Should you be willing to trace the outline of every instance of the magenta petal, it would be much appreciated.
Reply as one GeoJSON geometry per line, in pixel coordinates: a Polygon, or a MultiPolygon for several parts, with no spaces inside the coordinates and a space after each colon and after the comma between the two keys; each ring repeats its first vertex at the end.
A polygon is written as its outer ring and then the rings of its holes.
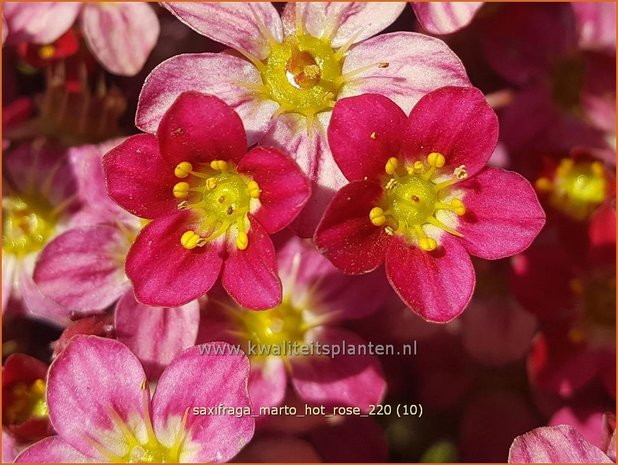
{"type": "Polygon", "coordinates": [[[223,244],[219,242],[211,242],[204,246],[189,250],[184,248],[180,242],[181,235],[191,228],[193,218],[190,212],[184,212],[155,220],[144,227],[136,239],[128,254],[126,262],[126,272],[133,284],[137,300],[149,306],[174,307],[183,305],[205,294],[212,286],[218,277],[222,262],[222,252],[223,244]]]}
{"type": "Polygon", "coordinates": [[[131,289],[119,301],[115,308],[114,323],[117,339],[126,345],[138,358],[142,364],[149,380],[156,380],[175,357],[183,350],[194,345],[196,340],[200,317],[199,305],[197,301],[193,301],[181,307],[170,308],[150,307],[137,303],[131,289]]]}
{"type": "Polygon", "coordinates": [[[587,2],[573,2],[571,5],[575,14],[575,19],[579,35],[579,44],[580,48],[615,52],[616,44],[616,2],[601,2],[597,3],[587,2]]]}
{"type": "Polygon", "coordinates": [[[537,428],[523,435],[516,437],[509,451],[508,463],[612,463],[609,457],[599,449],[585,440],[574,428],[565,425],[537,428]]]}
{"type": "Polygon", "coordinates": [[[267,407],[278,406],[283,403],[287,387],[287,375],[285,366],[281,358],[274,357],[268,357],[265,361],[261,362],[253,360],[251,366],[251,371],[248,384],[249,392],[253,410],[259,412],[260,407],[267,407]]]}
{"type": "Polygon", "coordinates": [[[68,311],[60,305],[48,297],[43,294],[32,278],[33,264],[31,269],[29,264],[26,265],[22,262],[16,278],[23,303],[27,314],[31,317],[44,320],[57,326],[65,327],[70,321],[68,311]]]}
{"type": "Polygon", "coordinates": [[[249,374],[249,361],[243,353],[234,355],[234,346],[218,342],[190,348],[181,353],[162,374],[153,397],[152,406],[154,429],[160,442],[169,447],[176,442],[174,427],[188,412],[185,429],[188,433],[180,452],[180,462],[225,462],[234,457],[251,438],[254,431],[254,419],[249,415],[236,416],[227,414],[215,415],[195,415],[192,410],[195,407],[216,407],[221,405],[225,407],[242,408],[250,406],[247,388],[247,381],[249,374]]]}
{"type": "Polygon", "coordinates": [[[158,17],[149,4],[141,2],[128,2],[105,5],[101,4],[85,4],[81,16],[81,22],[84,38],[94,55],[110,73],[128,76],[132,76],[138,73],[142,68],[158,39],[160,27],[158,17]]]}
{"type": "Polygon", "coordinates": [[[106,154],[103,159],[103,166],[105,173],[109,195],[114,201],[133,214],[146,218],[155,218],[168,215],[177,211],[177,201],[172,194],[173,187],[178,180],[174,175],[174,166],[170,164],[160,156],[158,138],[149,134],[141,134],[130,137],[106,154]]]}
{"type": "Polygon", "coordinates": [[[424,29],[433,34],[448,34],[457,31],[470,23],[478,10],[483,4],[483,2],[415,2],[411,3],[417,18],[424,29]]]}
{"type": "Polygon", "coordinates": [[[131,417],[140,421],[144,421],[142,401],[144,393],[140,387],[146,378],[140,362],[125,345],[115,340],[93,336],[75,335],[65,350],[56,358],[50,367],[48,377],[47,401],[52,425],[56,432],[72,446],[80,452],[91,457],[104,459],[87,438],[91,437],[105,447],[121,448],[128,454],[128,440],[113,422],[113,411],[126,422],[131,417]]]}
{"type": "Polygon", "coordinates": [[[384,174],[384,168],[388,158],[399,155],[401,136],[406,123],[406,115],[395,103],[382,95],[370,94],[365,94],[360,96],[342,99],[337,102],[334,108],[328,130],[328,140],[334,157],[339,167],[349,181],[359,181],[369,179],[377,179],[384,174]]]}
{"type": "Polygon", "coordinates": [[[276,150],[257,146],[243,157],[238,166],[238,172],[249,174],[258,184],[261,192],[259,200],[261,205],[254,215],[269,234],[277,232],[288,226],[299,213],[308,200],[311,192],[310,183],[293,159],[276,150]]]}
{"type": "Polygon", "coordinates": [[[47,44],[55,41],[73,25],[79,13],[81,6],[81,2],[7,2],[3,7],[3,17],[7,22],[10,33],[9,43],[29,42],[37,44],[47,44]]]}
{"type": "MultiPolygon", "coordinates": [[[[371,406],[380,403],[385,393],[386,385],[377,356],[356,353],[356,355],[344,354],[335,356],[321,355],[303,356],[291,358],[292,370],[292,382],[300,397],[307,402],[321,405],[344,406],[360,407],[363,412],[367,412],[371,406]]],[[[342,329],[325,327],[311,332],[308,339],[339,349],[344,344],[358,348],[366,346],[366,342],[353,333],[342,329]]]]}
{"type": "Polygon", "coordinates": [[[369,212],[377,203],[383,194],[382,186],[366,181],[358,181],[347,185],[338,192],[328,207],[316,231],[314,241],[320,252],[324,254],[332,263],[346,273],[355,274],[362,274],[373,270],[380,266],[384,260],[388,237],[382,228],[374,226],[369,219],[369,212]]]}
{"type": "Polygon", "coordinates": [[[238,50],[248,52],[260,59],[266,59],[270,51],[269,41],[272,37],[278,42],[283,41],[283,31],[279,14],[273,5],[269,2],[236,3],[230,2],[168,2],[162,4],[182,22],[204,36],[238,50]]]}
{"type": "Polygon", "coordinates": [[[446,233],[439,238],[440,247],[436,251],[427,252],[415,246],[407,245],[403,239],[399,237],[392,241],[386,255],[386,272],[392,286],[407,306],[427,321],[439,323],[447,323],[463,312],[472,295],[475,282],[475,273],[469,255],[457,239],[446,233]]]}
{"type": "MultiPolygon", "coordinates": [[[[15,463],[75,463],[94,462],[94,458],[86,456],[74,448],[67,442],[59,436],[53,436],[42,439],[23,450],[15,460],[15,463]]],[[[3,439],[3,453],[5,445],[3,439]]]]}
{"type": "Polygon", "coordinates": [[[475,88],[445,87],[427,94],[416,105],[410,114],[403,138],[403,150],[407,158],[411,160],[425,159],[430,152],[439,152],[445,156],[446,162],[443,172],[451,174],[455,168],[464,164],[469,177],[473,175],[485,166],[493,153],[498,141],[498,119],[492,108],[488,105],[482,92],[475,88]]]}
{"type": "Polygon", "coordinates": [[[234,244],[228,245],[228,256],[223,264],[222,275],[222,283],[225,289],[238,304],[246,308],[263,310],[275,307],[281,303],[282,292],[281,282],[277,273],[277,262],[274,247],[269,236],[256,219],[250,218],[251,225],[248,234],[249,243],[246,250],[238,250],[234,244]]]}
{"type": "Polygon", "coordinates": [[[365,69],[343,85],[339,98],[368,93],[380,94],[392,100],[407,113],[422,96],[431,91],[444,86],[471,86],[461,59],[441,40],[421,34],[409,32],[395,32],[380,35],[356,45],[348,52],[343,67],[343,73],[349,73],[361,69],[365,69]],[[388,63],[388,67],[379,67],[378,63],[388,63]]]}
{"type": "Polygon", "coordinates": [[[248,134],[249,144],[253,144],[262,136],[269,126],[272,116],[278,106],[274,101],[260,99],[254,91],[242,85],[244,83],[257,86],[262,84],[261,75],[255,66],[248,61],[225,53],[204,53],[202,54],[184,54],[168,59],[157,66],[146,79],[140,94],[136,116],[136,126],[147,133],[155,133],[164,114],[182,92],[189,91],[197,91],[217,96],[233,107],[242,119],[248,134]]]}
{"type": "MultiPolygon", "coordinates": [[[[2,463],[13,463],[17,455],[15,438],[10,434],[3,428],[2,431],[2,463]]],[[[25,460],[28,462],[32,462],[34,460],[25,460]]],[[[6,27],[3,23],[3,31],[5,27],[6,27]]]]}
{"type": "Polygon", "coordinates": [[[459,185],[465,194],[462,199],[466,207],[466,213],[460,220],[458,229],[463,235],[462,242],[470,254],[486,259],[497,259],[511,256],[526,249],[538,235],[545,223],[545,214],[530,183],[519,174],[501,169],[487,168],[469,180],[465,181],[459,185]]]}
{"type": "Polygon", "coordinates": [[[128,284],[124,271],[122,260],[130,244],[130,239],[125,236],[121,230],[113,226],[102,225],[90,227],[72,229],[60,235],[46,246],[40,254],[34,273],[34,280],[43,294],[65,307],[69,312],[84,313],[103,310],[114,302],[126,291],[128,284]]]}
{"type": "Polygon", "coordinates": [[[208,163],[214,160],[237,161],[246,153],[247,145],[244,127],[242,121],[236,112],[228,105],[217,97],[196,92],[182,92],[162,118],[157,131],[162,157],[174,166],[183,161],[188,161],[192,163],[208,163]]]}

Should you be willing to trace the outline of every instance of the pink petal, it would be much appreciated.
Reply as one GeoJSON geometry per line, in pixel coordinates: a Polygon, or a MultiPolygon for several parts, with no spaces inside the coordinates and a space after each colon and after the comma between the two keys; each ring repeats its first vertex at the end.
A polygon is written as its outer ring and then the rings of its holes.
{"type": "Polygon", "coordinates": [[[356,45],[348,52],[343,67],[343,73],[349,73],[371,65],[371,68],[355,76],[344,84],[339,94],[339,98],[368,93],[380,94],[392,100],[407,113],[422,96],[431,91],[444,86],[470,86],[465,69],[461,61],[445,43],[438,39],[421,34],[409,32],[394,32],[380,35],[356,45]],[[389,63],[387,68],[376,66],[380,63],[389,63]]]}
{"type": "Polygon", "coordinates": [[[536,193],[528,181],[517,173],[495,168],[487,168],[471,179],[458,184],[465,193],[462,199],[466,207],[466,213],[460,220],[458,229],[463,235],[462,242],[470,254],[486,259],[497,259],[511,256],[526,249],[538,235],[545,223],[545,214],[539,203],[536,193]]]}
{"type": "Polygon", "coordinates": [[[435,34],[448,34],[456,31],[468,25],[472,20],[477,11],[481,8],[484,2],[413,2],[412,6],[417,17],[422,27],[430,33],[435,34]]]}
{"type": "Polygon", "coordinates": [[[141,70],[154,47],[159,36],[159,22],[156,14],[150,5],[140,2],[127,2],[107,5],[85,4],[81,17],[81,22],[84,38],[93,54],[110,73],[128,76],[133,76],[141,70]]]}
{"type": "Polygon", "coordinates": [[[615,51],[616,45],[616,4],[613,2],[601,3],[573,2],[571,5],[575,13],[575,18],[579,35],[579,47],[586,49],[598,49],[608,51],[615,51]]]}
{"type": "Polygon", "coordinates": [[[85,314],[103,310],[114,302],[126,291],[128,284],[125,274],[122,260],[130,244],[130,238],[126,237],[121,230],[113,226],[102,225],[93,227],[77,228],[67,231],[56,238],[45,247],[39,256],[33,277],[41,292],[64,307],[70,312],[85,314]]]}
{"type": "Polygon", "coordinates": [[[379,179],[384,173],[385,164],[390,157],[399,155],[401,136],[406,123],[406,115],[397,105],[383,95],[365,94],[360,96],[342,99],[337,102],[334,108],[328,130],[328,140],[336,162],[347,179],[351,181],[359,181],[367,179],[379,179]]]}
{"type": "Polygon", "coordinates": [[[248,386],[253,410],[257,412],[263,407],[268,407],[279,406],[283,404],[284,399],[287,388],[287,377],[286,368],[282,360],[276,357],[269,357],[261,363],[253,359],[251,366],[251,372],[249,377],[248,386]]]}
{"type": "Polygon", "coordinates": [[[13,287],[15,274],[17,263],[17,258],[13,255],[7,254],[3,254],[2,257],[2,312],[4,313],[13,287]]]}
{"type": "Polygon", "coordinates": [[[127,256],[126,265],[126,273],[133,284],[137,300],[145,305],[167,307],[174,307],[183,305],[205,294],[217,280],[222,265],[222,242],[216,242],[189,250],[184,248],[180,242],[181,235],[192,227],[194,220],[190,212],[182,212],[177,214],[155,220],[144,227],[136,239],[127,256]]]}
{"type": "Polygon", "coordinates": [[[320,252],[324,254],[334,265],[346,273],[355,274],[362,274],[373,270],[380,266],[384,260],[387,245],[389,237],[382,228],[374,226],[369,219],[369,212],[384,193],[380,185],[365,181],[357,181],[346,186],[337,193],[325,212],[316,231],[314,241],[320,252]]]}
{"type": "Polygon", "coordinates": [[[572,427],[564,425],[537,428],[526,434],[516,437],[509,451],[508,462],[513,463],[610,463],[612,462],[602,451],[588,442],[572,427]]]}
{"type": "Polygon", "coordinates": [[[221,462],[228,461],[237,454],[253,435],[255,422],[251,416],[215,415],[195,415],[191,410],[195,407],[215,407],[222,405],[226,407],[241,408],[250,406],[247,390],[247,381],[249,373],[249,361],[242,353],[234,355],[232,346],[220,342],[187,349],[178,356],[161,375],[152,401],[153,421],[157,437],[164,445],[171,446],[175,441],[174,431],[168,431],[171,421],[175,420],[176,424],[188,412],[185,430],[189,432],[179,456],[181,462],[221,462]],[[206,346],[210,346],[211,352],[202,354],[200,347],[204,350],[206,346]]]}
{"type": "Polygon", "coordinates": [[[270,50],[269,41],[273,39],[281,43],[283,39],[282,25],[278,12],[270,2],[236,3],[199,2],[195,3],[175,2],[168,2],[162,4],[182,22],[204,36],[238,50],[248,52],[261,60],[267,58],[270,50]]]}
{"type": "Polygon", "coordinates": [[[40,319],[57,326],[65,326],[70,322],[69,317],[69,312],[51,299],[45,296],[34,282],[32,276],[34,265],[33,260],[25,266],[22,261],[16,278],[21,296],[27,315],[36,319],[40,319]]]}
{"type": "Polygon", "coordinates": [[[131,289],[117,303],[114,316],[114,324],[117,339],[127,346],[138,358],[142,364],[149,380],[156,380],[176,356],[183,350],[194,345],[196,340],[199,326],[200,314],[198,301],[193,301],[181,307],[170,308],[150,307],[137,303],[131,289]]]}
{"type": "MultiPolygon", "coordinates": [[[[378,358],[374,356],[356,352],[356,355],[342,354],[337,356],[319,355],[314,355],[306,357],[295,357],[289,360],[292,366],[292,382],[300,397],[307,402],[319,405],[360,407],[365,414],[371,406],[380,403],[385,393],[386,385],[378,358]]],[[[337,328],[323,328],[313,331],[308,335],[309,341],[341,348],[342,344],[355,347],[357,351],[362,347],[366,349],[366,342],[351,332],[337,328]]]]}
{"type": "Polygon", "coordinates": [[[595,127],[610,134],[615,133],[616,121],[616,94],[615,85],[616,81],[615,74],[615,61],[614,54],[593,53],[585,53],[584,60],[586,69],[583,84],[580,95],[580,103],[586,119],[595,127]]]}
{"type": "Polygon", "coordinates": [[[223,265],[222,274],[222,283],[225,289],[238,304],[246,308],[259,310],[273,308],[281,303],[282,293],[282,285],[277,273],[277,262],[274,247],[270,238],[258,221],[250,217],[251,226],[247,233],[249,241],[247,250],[240,250],[233,244],[228,245],[228,255],[223,265]]]}
{"type": "Polygon", "coordinates": [[[447,323],[463,312],[472,295],[475,282],[475,274],[469,255],[458,240],[445,233],[438,242],[442,245],[436,251],[427,252],[417,247],[408,245],[399,237],[392,240],[386,255],[386,272],[392,286],[406,305],[425,320],[438,323],[447,323]]]}
{"type": "Polygon", "coordinates": [[[469,177],[473,176],[487,164],[497,144],[498,136],[498,120],[496,114],[487,103],[483,94],[477,88],[445,87],[428,94],[419,101],[410,114],[407,127],[403,135],[403,150],[409,160],[424,160],[429,153],[438,152],[444,155],[446,162],[442,172],[450,175],[456,167],[464,165],[469,177]]]}
{"type": "MultiPolygon", "coordinates": [[[[74,448],[60,436],[52,436],[43,439],[35,443],[23,450],[15,460],[15,463],[77,463],[94,462],[96,459],[83,454],[74,448]]],[[[3,453],[5,445],[3,439],[3,453]]]]}
{"type": "Polygon", "coordinates": [[[327,36],[331,37],[331,44],[333,48],[338,48],[350,42],[357,43],[377,34],[392,24],[399,16],[405,7],[405,2],[387,2],[383,3],[371,2],[308,2],[306,3],[288,3],[282,14],[283,25],[286,36],[294,35],[296,28],[296,14],[299,9],[304,32],[316,37],[322,37],[327,36]]]}
{"type": "Polygon", "coordinates": [[[288,156],[276,150],[257,146],[243,157],[238,166],[238,172],[249,174],[258,184],[260,188],[260,207],[254,215],[269,234],[277,232],[289,225],[298,215],[308,200],[311,192],[310,182],[304,175],[297,164],[288,156]]]}
{"type": "Polygon", "coordinates": [[[147,218],[156,218],[168,215],[177,211],[177,201],[172,194],[173,187],[178,180],[174,175],[174,167],[161,157],[159,150],[159,142],[155,136],[148,134],[141,134],[130,137],[106,154],[103,159],[103,165],[110,197],[121,206],[135,215],[147,218]]]}
{"type": "Polygon", "coordinates": [[[61,354],[54,361],[50,367],[47,386],[47,400],[50,419],[56,432],[73,447],[83,454],[95,458],[104,459],[87,438],[92,438],[108,449],[128,452],[128,442],[113,420],[113,410],[126,423],[130,417],[134,417],[132,424],[138,426],[144,421],[142,401],[145,394],[140,387],[146,378],[140,362],[125,345],[115,340],[93,336],[76,335],[61,354]]]}
{"type": "Polygon", "coordinates": [[[34,2],[28,3],[16,2],[3,4],[3,16],[7,23],[10,31],[9,43],[29,42],[39,44],[47,44],[53,42],[57,39],[73,25],[81,7],[81,2],[34,2]]]}
{"type": "Polygon", "coordinates": [[[182,92],[162,118],[157,131],[161,153],[164,159],[174,166],[183,161],[188,161],[192,163],[208,163],[214,160],[238,161],[246,154],[247,144],[243,122],[235,111],[223,101],[216,97],[196,92],[182,92]]]}
{"type": "Polygon", "coordinates": [[[140,94],[136,116],[136,126],[146,132],[155,133],[164,114],[182,92],[195,91],[211,94],[220,98],[235,109],[242,119],[248,134],[248,141],[251,146],[264,134],[278,105],[274,101],[260,99],[255,92],[242,84],[255,85],[262,85],[260,72],[249,61],[223,53],[204,53],[202,54],[185,54],[170,58],[157,66],[146,79],[140,94]]]}

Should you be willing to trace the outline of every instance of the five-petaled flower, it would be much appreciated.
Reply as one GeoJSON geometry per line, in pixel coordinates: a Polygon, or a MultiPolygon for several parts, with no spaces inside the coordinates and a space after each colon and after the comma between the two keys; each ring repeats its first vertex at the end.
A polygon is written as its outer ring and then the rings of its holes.
{"type": "Polygon", "coordinates": [[[498,139],[498,123],[495,113],[487,104],[482,93],[473,88],[445,87],[428,94],[420,100],[407,117],[399,107],[384,96],[367,94],[342,100],[335,107],[328,133],[329,142],[336,161],[350,183],[338,192],[324,214],[315,235],[316,244],[336,266],[349,273],[360,274],[375,269],[385,261],[387,275],[393,287],[408,306],[428,321],[449,322],[463,311],[473,292],[475,276],[469,254],[486,259],[497,259],[512,255],[528,247],[544,225],[545,215],[529,182],[516,173],[484,167],[492,154],[498,139]]]}
{"type": "Polygon", "coordinates": [[[310,194],[309,182],[292,159],[273,148],[256,147],[248,152],[243,122],[234,110],[216,97],[194,92],[187,92],[180,95],[161,121],[156,135],[142,134],[131,137],[105,155],[103,163],[110,197],[134,215],[154,220],[143,228],[129,251],[126,262],[126,272],[133,284],[137,299],[147,305],[172,307],[184,304],[206,293],[212,286],[221,272],[223,285],[230,295],[243,306],[256,309],[271,308],[280,303],[282,294],[274,249],[269,235],[287,227],[304,206],[310,194]]]}

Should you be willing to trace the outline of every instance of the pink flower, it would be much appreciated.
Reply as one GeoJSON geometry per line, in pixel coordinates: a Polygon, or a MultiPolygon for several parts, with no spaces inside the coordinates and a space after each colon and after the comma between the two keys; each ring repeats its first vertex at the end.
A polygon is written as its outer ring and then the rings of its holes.
{"type": "Polygon", "coordinates": [[[223,286],[241,305],[256,309],[271,308],[279,304],[281,299],[281,284],[277,275],[275,252],[269,235],[288,226],[305,204],[310,194],[309,183],[293,160],[275,149],[257,147],[248,152],[243,122],[233,109],[217,98],[194,92],[187,92],[180,95],[161,121],[156,135],[142,134],[131,137],[105,155],[104,166],[109,194],[117,203],[135,215],[153,220],[138,235],[126,258],[126,272],[134,287],[137,299],[146,305],[172,307],[187,303],[206,293],[212,286],[221,272],[223,286]]]}
{"type": "Polygon", "coordinates": [[[343,100],[335,106],[328,134],[335,159],[350,183],[339,191],[324,214],[315,236],[316,245],[338,267],[347,273],[360,274],[373,270],[386,261],[386,272],[392,286],[407,305],[427,321],[448,322],[461,313],[470,299],[474,288],[475,276],[469,254],[486,259],[497,259],[512,255],[528,247],[544,225],[545,215],[530,184],[518,174],[499,169],[484,168],[496,145],[498,134],[497,118],[478,89],[447,87],[432,92],[421,99],[407,118],[399,107],[386,97],[370,94],[343,100]]]}
{"type": "Polygon", "coordinates": [[[245,58],[228,53],[181,54],[160,64],[146,80],[140,96],[136,119],[137,126],[145,132],[154,133],[163,114],[181,92],[191,90],[200,91],[219,96],[236,109],[245,122],[250,143],[258,142],[288,150],[313,182],[313,197],[294,226],[304,238],[312,235],[322,212],[335,190],[345,184],[345,180],[332,158],[325,136],[333,104],[340,98],[370,92],[386,95],[407,111],[424,93],[444,85],[470,85],[462,63],[441,40],[410,32],[389,33],[370,38],[387,27],[398,17],[405,6],[403,2],[372,3],[350,2],[326,2],[288,3],[281,16],[271,3],[179,3],[163,4],[177,17],[199,33],[234,49],[245,58]]]}
{"type": "MultiPolygon", "coordinates": [[[[244,355],[201,355],[198,346],[185,350],[171,363],[162,375],[152,398],[145,374],[138,359],[120,342],[99,337],[78,335],[74,337],[65,350],[50,366],[47,390],[47,403],[51,422],[58,435],[41,440],[23,451],[17,458],[17,462],[219,462],[229,460],[252,438],[255,421],[249,416],[233,416],[229,415],[205,416],[193,414],[193,407],[214,407],[222,404],[227,407],[250,408],[247,392],[248,361],[244,355]]],[[[221,350],[226,348],[225,344],[218,343],[221,350]]]]}
{"type": "Polygon", "coordinates": [[[412,2],[412,6],[416,16],[423,28],[430,33],[435,34],[449,34],[455,32],[469,24],[472,20],[477,12],[482,6],[484,2],[412,2]]]}
{"type": "Polygon", "coordinates": [[[159,34],[159,21],[151,6],[142,2],[108,3],[102,4],[72,2],[8,3],[2,10],[10,31],[8,43],[30,42],[37,44],[49,44],[53,42],[79,21],[84,38],[93,54],[109,72],[116,74],[131,76],[137,74],[142,68],[148,56],[156,44],[159,34]]]}

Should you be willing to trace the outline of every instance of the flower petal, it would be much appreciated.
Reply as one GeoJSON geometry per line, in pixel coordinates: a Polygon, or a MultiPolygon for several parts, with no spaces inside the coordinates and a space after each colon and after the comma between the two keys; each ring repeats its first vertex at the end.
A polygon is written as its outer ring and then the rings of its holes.
{"type": "Polygon", "coordinates": [[[377,184],[365,181],[358,181],[347,185],[337,193],[325,212],[317,228],[314,241],[320,252],[324,254],[334,265],[346,273],[355,274],[363,274],[373,270],[380,266],[384,260],[388,238],[383,228],[374,226],[369,219],[369,212],[383,194],[382,188],[377,184]]]}
{"type": "Polygon", "coordinates": [[[158,17],[149,4],[140,2],[128,2],[109,4],[85,4],[81,16],[81,22],[84,38],[93,54],[110,73],[128,76],[133,76],[141,70],[158,39],[160,29],[158,17]]]}
{"type": "Polygon", "coordinates": [[[469,256],[464,247],[447,233],[440,238],[441,247],[432,252],[427,252],[417,247],[407,245],[400,236],[392,240],[386,255],[386,273],[395,291],[408,306],[425,320],[438,323],[447,323],[463,312],[472,295],[475,282],[475,273],[469,256]]]}
{"type": "Polygon", "coordinates": [[[48,243],[39,256],[33,277],[41,292],[64,307],[70,312],[85,314],[103,310],[114,302],[126,291],[128,284],[122,261],[130,244],[130,239],[125,236],[119,228],[105,225],[77,228],[67,231],[48,243]]]}
{"type": "Polygon", "coordinates": [[[328,130],[328,139],[335,161],[348,180],[353,181],[360,181],[366,179],[377,179],[384,174],[385,164],[390,157],[397,156],[400,150],[401,135],[406,124],[406,115],[396,104],[384,96],[375,94],[366,94],[359,96],[341,99],[335,104],[328,130]]]}
{"type": "Polygon", "coordinates": [[[204,36],[238,50],[250,53],[261,60],[267,58],[270,50],[270,43],[273,39],[277,42],[282,42],[283,38],[282,24],[278,12],[270,2],[241,3],[213,2],[167,2],[162,4],[182,22],[204,36]]]}
{"type": "Polygon", "coordinates": [[[182,92],[162,118],[157,131],[162,157],[174,166],[183,161],[188,161],[194,163],[207,163],[218,159],[237,162],[246,153],[247,145],[245,132],[242,121],[236,112],[228,105],[219,98],[197,92],[182,92]]]}
{"type": "Polygon", "coordinates": [[[158,139],[154,136],[149,134],[140,134],[128,138],[118,146],[108,152],[103,158],[103,164],[109,195],[118,204],[133,214],[146,218],[155,218],[168,215],[177,211],[177,201],[171,193],[177,179],[174,175],[174,166],[170,164],[160,156],[158,139]]]}
{"type": "Polygon", "coordinates": [[[251,366],[251,372],[249,378],[248,386],[253,410],[257,412],[263,407],[281,406],[283,403],[287,387],[287,375],[285,366],[281,358],[273,357],[269,357],[261,363],[253,359],[251,366]]]}
{"type": "Polygon", "coordinates": [[[92,445],[92,438],[105,448],[122,456],[129,452],[128,440],[113,421],[115,414],[132,428],[139,429],[144,428],[143,403],[143,392],[140,387],[146,378],[141,365],[138,360],[125,345],[115,340],[95,336],[75,335],[65,350],[54,360],[49,370],[47,388],[47,400],[50,418],[55,431],[73,447],[83,454],[95,458],[106,460],[92,445]]]}
{"type": "Polygon", "coordinates": [[[16,278],[23,303],[26,310],[26,314],[33,318],[43,320],[56,326],[64,327],[70,322],[69,313],[67,310],[51,299],[45,296],[34,282],[32,276],[34,265],[34,257],[30,257],[33,258],[26,263],[22,262],[18,270],[18,275],[16,278]]]}
{"type": "Polygon", "coordinates": [[[260,208],[255,212],[254,216],[269,234],[276,233],[290,224],[298,215],[309,199],[311,188],[310,182],[304,175],[297,164],[288,156],[274,149],[261,147],[256,147],[244,156],[237,167],[239,172],[249,174],[258,183],[260,190],[260,208]]]}
{"type": "Polygon", "coordinates": [[[464,27],[470,23],[478,10],[483,4],[483,2],[437,2],[433,3],[427,2],[414,2],[412,5],[417,18],[424,29],[433,34],[448,34],[456,31],[464,27]]]}
{"type": "Polygon", "coordinates": [[[150,307],[141,304],[136,301],[133,293],[130,289],[119,301],[116,306],[114,316],[114,324],[117,339],[127,346],[138,358],[142,364],[149,380],[156,380],[176,356],[183,350],[194,345],[196,340],[199,325],[200,315],[199,305],[197,301],[193,301],[181,307],[170,308],[150,307]]]}
{"type": "Polygon", "coordinates": [[[196,407],[216,407],[220,405],[241,409],[250,405],[247,389],[247,381],[249,373],[249,361],[243,353],[234,355],[234,347],[224,343],[218,342],[193,347],[185,350],[171,363],[161,376],[152,401],[152,406],[154,429],[160,442],[169,447],[173,445],[176,439],[175,431],[184,415],[188,411],[185,429],[188,433],[187,437],[180,452],[180,462],[225,462],[234,457],[251,438],[254,431],[254,419],[248,415],[235,416],[226,413],[222,415],[196,415],[190,410],[196,407]],[[210,347],[210,352],[204,352],[206,347],[210,347]]]}
{"type": "Polygon", "coordinates": [[[249,241],[246,250],[239,250],[234,243],[228,246],[228,255],[223,265],[222,274],[222,283],[225,289],[238,304],[246,308],[263,310],[275,307],[281,303],[282,293],[282,285],[277,273],[277,262],[274,247],[270,238],[266,232],[256,219],[250,217],[251,226],[247,233],[249,241]]]}
{"type": "Polygon", "coordinates": [[[7,23],[10,31],[9,43],[29,42],[37,44],[46,44],[54,42],[72,26],[76,19],[81,7],[81,2],[33,2],[29,3],[13,2],[3,5],[3,16],[7,23]]]}
{"type": "Polygon", "coordinates": [[[537,428],[523,435],[516,437],[509,451],[508,463],[611,463],[609,457],[599,449],[588,442],[572,427],[565,425],[537,428]]]}
{"type": "Polygon", "coordinates": [[[366,350],[367,343],[358,336],[348,331],[336,328],[323,328],[317,330],[312,330],[308,336],[310,341],[328,345],[333,349],[337,348],[341,349],[344,343],[347,347],[346,351],[354,347],[357,351],[355,355],[347,354],[317,355],[293,357],[290,361],[292,368],[292,382],[300,397],[305,401],[319,405],[360,407],[363,412],[367,412],[371,405],[379,404],[385,395],[386,385],[378,358],[372,355],[362,354],[358,351],[366,350]]]}
{"type": "Polygon", "coordinates": [[[471,86],[461,61],[449,47],[441,40],[421,34],[409,32],[394,32],[380,35],[356,45],[348,52],[343,67],[343,73],[351,73],[363,68],[372,67],[351,77],[342,87],[339,98],[368,93],[380,94],[392,100],[407,113],[422,96],[431,91],[444,86],[471,86]],[[388,67],[379,67],[379,63],[388,63],[388,67]]]}
{"type": "Polygon", "coordinates": [[[184,54],[173,57],[159,64],[147,77],[140,93],[136,115],[136,126],[147,133],[155,133],[164,114],[182,92],[195,91],[216,95],[237,111],[244,123],[249,144],[254,144],[265,132],[278,105],[273,101],[261,99],[249,86],[262,85],[261,73],[249,61],[223,53],[203,53],[201,54],[184,54]]]}
{"type": "MultiPolygon", "coordinates": [[[[67,442],[59,436],[52,436],[43,439],[35,443],[28,447],[19,454],[15,460],[15,463],[77,463],[92,462],[96,460],[83,454],[74,448],[67,442]]],[[[3,442],[3,450],[4,448],[4,440],[3,442]]]]}
{"type": "Polygon", "coordinates": [[[126,272],[134,287],[136,297],[139,302],[152,306],[173,307],[183,305],[205,294],[217,280],[222,265],[222,242],[214,242],[190,250],[183,247],[180,241],[182,234],[191,228],[194,220],[190,212],[183,212],[155,220],[142,229],[128,253],[126,263],[126,272]]]}
{"type": "Polygon", "coordinates": [[[458,229],[464,236],[460,239],[470,254],[485,259],[497,259],[511,256],[526,249],[538,235],[545,223],[545,214],[539,203],[536,193],[528,181],[517,173],[495,168],[486,168],[471,179],[458,184],[465,193],[462,199],[466,207],[466,214],[460,218],[458,229]]]}
{"type": "Polygon", "coordinates": [[[12,291],[17,264],[17,260],[16,256],[8,254],[3,254],[2,257],[2,312],[4,313],[12,291]]]}
{"type": "Polygon", "coordinates": [[[332,48],[339,48],[350,42],[357,43],[377,34],[392,24],[399,16],[405,7],[405,2],[309,2],[305,3],[288,3],[282,14],[283,25],[286,37],[294,34],[296,30],[296,15],[299,8],[302,23],[303,31],[315,37],[330,37],[332,48]]]}
{"type": "Polygon", "coordinates": [[[575,19],[579,34],[579,47],[585,49],[612,51],[616,48],[616,5],[614,2],[600,3],[575,2],[571,4],[575,14],[575,19]]]}

